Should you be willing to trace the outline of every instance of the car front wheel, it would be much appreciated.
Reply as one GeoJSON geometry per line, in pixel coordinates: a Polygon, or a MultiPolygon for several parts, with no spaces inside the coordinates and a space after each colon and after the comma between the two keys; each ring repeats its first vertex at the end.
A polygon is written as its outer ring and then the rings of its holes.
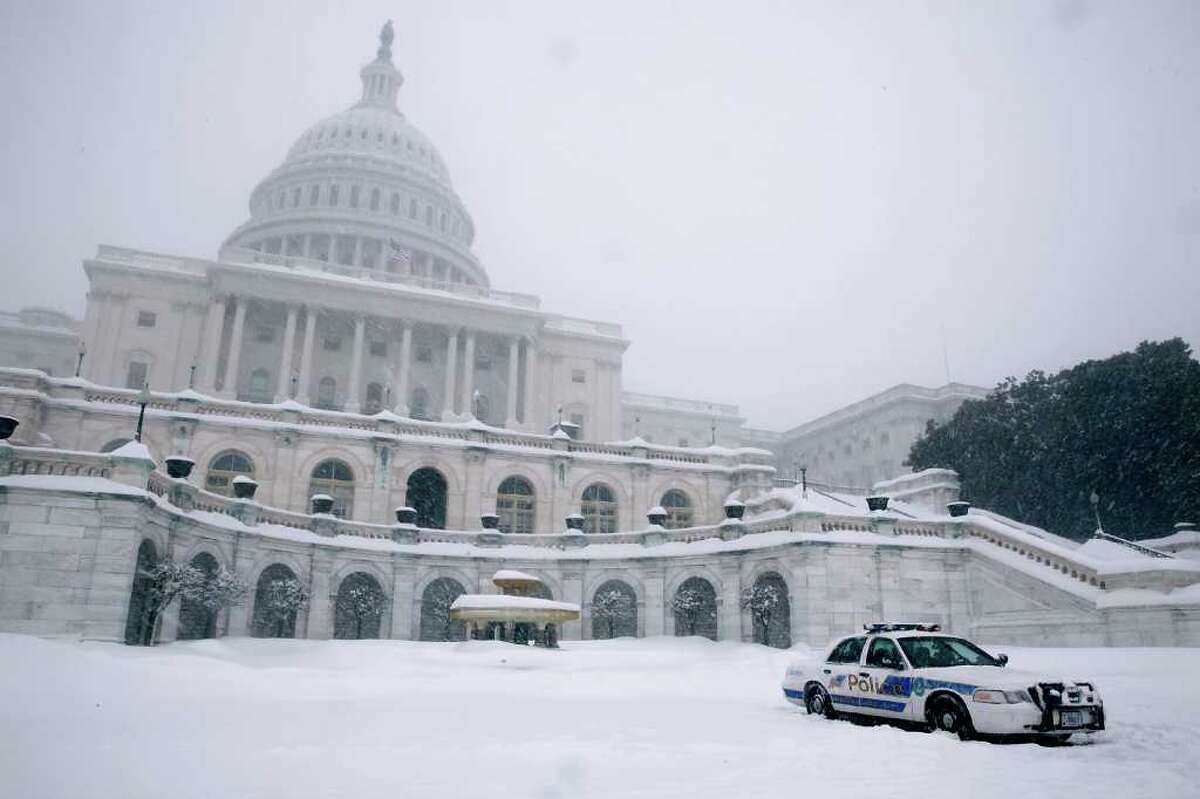
{"type": "Polygon", "coordinates": [[[818,715],[822,715],[830,719],[835,718],[835,715],[830,698],[826,690],[821,685],[814,685],[808,691],[806,697],[806,709],[809,714],[818,715]]]}
{"type": "Polygon", "coordinates": [[[928,722],[933,729],[947,732],[958,735],[961,740],[969,740],[973,734],[973,729],[969,715],[961,703],[954,699],[947,697],[943,697],[932,702],[926,712],[928,722]]]}

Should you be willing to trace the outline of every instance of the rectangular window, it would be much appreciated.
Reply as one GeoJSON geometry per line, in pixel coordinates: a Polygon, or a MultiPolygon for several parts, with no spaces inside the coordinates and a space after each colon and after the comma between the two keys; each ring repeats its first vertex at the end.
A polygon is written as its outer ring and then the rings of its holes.
{"type": "Polygon", "coordinates": [[[309,202],[310,206],[314,206],[318,204],[320,192],[320,189],[319,185],[311,185],[310,198],[309,202]]]}
{"type": "Polygon", "coordinates": [[[323,349],[326,351],[340,351],[342,342],[341,337],[328,336],[323,339],[323,349]]]}
{"type": "Polygon", "coordinates": [[[586,372],[582,369],[572,369],[571,376],[572,383],[582,384],[586,383],[586,372]]]}
{"type": "Polygon", "coordinates": [[[153,312],[143,311],[139,311],[137,318],[137,326],[142,327],[152,328],[156,326],[156,314],[153,312]]]}
{"type": "Polygon", "coordinates": [[[475,360],[475,368],[478,370],[485,371],[490,370],[492,363],[492,359],[490,355],[484,354],[477,354],[475,360]]]}
{"type": "Polygon", "coordinates": [[[274,337],[274,332],[273,328],[265,326],[257,326],[255,333],[255,341],[266,343],[273,341],[274,337]]]}
{"type": "Polygon", "coordinates": [[[291,204],[293,208],[298,207],[300,203],[301,193],[301,187],[297,187],[293,189],[292,198],[292,202],[291,204]]]}
{"type": "Polygon", "coordinates": [[[351,188],[350,199],[349,203],[351,208],[357,208],[359,204],[359,200],[360,190],[358,185],[353,185],[351,188]]]}
{"type": "Polygon", "coordinates": [[[128,364],[126,383],[126,388],[135,389],[140,389],[148,383],[148,363],[137,361],[133,361],[128,364]]]}
{"type": "Polygon", "coordinates": [[[433,359],[432,354],[432,348],[427,346],[419,346],[416,351],[416,359],[418,362],[431,363],[433,359]]]}
{"type": "Polygon", "coordinates": [[[369,347],[370,356],[385,357],[387,354],[387,343],[383,341],[371,341],[369,347]]]}

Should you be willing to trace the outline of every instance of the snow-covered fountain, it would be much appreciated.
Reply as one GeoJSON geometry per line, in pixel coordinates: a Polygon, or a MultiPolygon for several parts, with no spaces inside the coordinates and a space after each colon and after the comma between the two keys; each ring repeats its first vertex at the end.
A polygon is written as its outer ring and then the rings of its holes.
{"type": "Polygon", "coordinates": [[[557,648],[558,624],[580,619],[581,609],[578,604],[556,601],[538,595],[548,593],[541,580],[535,576],[515,570],[500,570],[493,575],[493,582],[502,593],[496,594],[464,594],[457,597],[450,607],[450,616],[467,624],[467,639],[491,639],[523,644],[534,644],[551,648],[557,648]]]}

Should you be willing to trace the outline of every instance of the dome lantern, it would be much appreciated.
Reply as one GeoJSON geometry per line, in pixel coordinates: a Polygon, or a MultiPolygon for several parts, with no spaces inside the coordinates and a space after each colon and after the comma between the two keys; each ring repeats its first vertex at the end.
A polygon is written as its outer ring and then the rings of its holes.
{"type": "Polygon", "coordinates": [[[383,108],[393,111],[397,110],[396,101],[399,88],[403,85],[404,77],[393,64],[391,47],[394,37],[392,21],[388,20],[380,31],[380,43],[375,60],[363,67],[360,73],[363,86],[362,98],[359,103],[359,107],[370,106],[383,108]]]}

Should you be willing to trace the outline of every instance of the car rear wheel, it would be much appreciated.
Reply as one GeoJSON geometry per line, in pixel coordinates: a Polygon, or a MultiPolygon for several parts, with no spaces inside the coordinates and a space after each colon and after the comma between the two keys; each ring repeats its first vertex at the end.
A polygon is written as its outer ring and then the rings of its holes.
{"type": "Polygon", "coordinates": [[[969,740],[974,733],[969,714],[959,701],[949,697],[939,697],[929,704],[926,713],[930,726],[934,729],[958,735],[961,740],[969,740]]]}
{"type": "Polygon", "coordinates": [[[821,685],[814,685],[807,690],[806,699],[806,709],[809,714],[818,715],[822,715],[827,718],[832,719],[836,717],[830,698],[826,690],[821,685]]]}

